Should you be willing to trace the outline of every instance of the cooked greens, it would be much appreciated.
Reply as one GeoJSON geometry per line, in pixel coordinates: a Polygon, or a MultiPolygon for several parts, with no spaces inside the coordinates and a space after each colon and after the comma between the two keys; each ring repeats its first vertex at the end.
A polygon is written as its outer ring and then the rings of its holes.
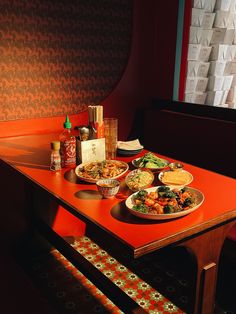
{"type": "Polygon", "coordinates": [[[141,201],[144,201],[148,193],[146,190],[140,190],[139,192],[134,195],[134,199],[137,199],[141,201]]]}
{"type": "Polygon", "coordinates": [[[133,208],[135,210],[142,213],[147,213],[148,212],[148,208],[145,204],[141,203],[141,204],[134,205],[133,208]]]}
{"type": "Polygon", "coordinates": [[[152,153],[150,152],[148,152],[142,157],[137,160],[134,161],[134,165],[139,168],[151,168],[156,169],[165,167],[168,165],[168,161],[167,161],[163,159],[158,157],[152,153]]]}

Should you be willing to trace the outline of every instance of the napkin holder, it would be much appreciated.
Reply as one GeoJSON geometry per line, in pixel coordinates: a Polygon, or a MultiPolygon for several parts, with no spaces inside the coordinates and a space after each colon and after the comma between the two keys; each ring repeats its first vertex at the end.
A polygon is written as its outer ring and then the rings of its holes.
{"type": "Polygon", "coordinates": [[[105,138],[101,138],[97,139],[94,139],[85,141],[81,141],[77,138],[77,162],[78,164],[96,161],[101,161],[106,159],[105,148],[105,138]]]}

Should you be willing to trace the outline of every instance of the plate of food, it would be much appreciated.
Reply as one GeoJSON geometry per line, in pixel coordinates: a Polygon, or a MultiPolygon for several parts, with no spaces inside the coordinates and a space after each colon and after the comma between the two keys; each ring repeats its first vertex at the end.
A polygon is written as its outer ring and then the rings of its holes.
{"type": "Polygon", "coordinates": [[[154,180],[154,174],[149,170],[135,169],[127,174],[125,180],[125,182],[129,189],[133,191],[133,192],[138,191],[138,190],[147,188],[151,185],[154,180]]]}
{"type": "Polygon", "coordinates": [[[146,219],[159,220],[163,220],[177,218],[187,215],[196,210],[202,204],[204,200],[204,196],[202,192],[194,188],[188,187],[184,187],[180,188],[168,186],[157,186],[141,190],[129,196],[125,202],[126,206],[130,213],[138,217],[146,219]]]}
{"type": "Polygon", "coordinates": [[[101,161],[96,161],[82,164],[78,165],[75,169],[75,174],[82,180],[91,183],[96,183],[98,180],[103,179],[116,179],[122,176],[128,171],[129,167],[127,163],[121,161],[115,160],[105,160],[101,161]]]}
{"type": "Polygon", "coordinates": [[[169,163],[169,161],[162,158],[160,158],[154,154],[150,152],[148,152],[143,156],[139,158],[134,159],[132,162],[133,166],[134,166],[137,168],[143,168],[148,169],[152,171],[155,171],[162,170],[168,167],[169,163]]]}
{"type": "Polygon", "coordinates": [[[163,171],[159,173],[158,178],[163,184],[168,185],[181,186],[185,186],[189,184],[193,181],[193,177],[191,173],[185,170],[181,169],[177,169],[175,170],[171,170],[163,171]]]}

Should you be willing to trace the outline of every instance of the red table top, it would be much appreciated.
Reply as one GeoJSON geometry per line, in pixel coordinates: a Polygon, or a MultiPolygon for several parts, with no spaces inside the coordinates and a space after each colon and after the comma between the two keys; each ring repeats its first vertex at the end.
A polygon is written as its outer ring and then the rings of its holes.
{"type": "MultiPolygon", "coordinates": [[[[35,135],[6,138],[0,139],[0,158],[13,166],[16,170],[47,191],[68,208],[79,213],[79,216],[90,221],[116,238],[137,253],[141,249],[148,246],[154,246],[158,248],[185,238],[190,235],[197,233],[216,224],[228,219],[236,217],[236,180],[225,176],[184,163],[184,169],[192,173],[194,179],[190,186],[199,190],[204,194],[205,199],[202,205],[196,210],[190,214],[174,220],[154,221],[139,219],[128,212],[124,203],[124,199],[116,197],[112,199],[102,199],[97,192],[96,185],[78,180],[73,169],[65,169],[56,173],[49,170],[50,154],[50,141],[58,139],[58,134],[43,134],[35,135]]],[[[117,158],[130,164],[131,160],[139,156],[117,158]]],[[[158,155],[170,161],[176,161],[166,156],[158,155]]],[[[158,179],[156,183],[158,186],[158,179]]]]}

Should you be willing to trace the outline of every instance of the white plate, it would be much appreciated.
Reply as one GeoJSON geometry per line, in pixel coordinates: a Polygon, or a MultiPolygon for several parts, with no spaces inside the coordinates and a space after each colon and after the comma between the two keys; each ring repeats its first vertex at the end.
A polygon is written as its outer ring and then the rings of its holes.
{"type": "MultiPolygon", "coordinates": [[[[92,183],[96,183],[98,180],[103,179],[116,179],[122,176],[128,171],[129,167],[127,163],[121,161],[115,160],[108,160],[115,163],[120,164],[124,167],[124,171],[123,171],[117,175],[112,177],[106,177],[100,176],[100,177],[96,179],[90,178],[85,177],[79,173],[80,169],[84,167],[85,166],[90,164],[90,162],[88,163],[78,165],[75,169],[75,173],[78,177],[80,179],[86,182],[92,183]]],[[[93,162],[96,163],[102,163],[100,162],[93,162]]]]}
{"type": "Polygon", "coordinates": [[[193,177],[191,173],[185,170],[181,169],[177,170],[173,170],[175,171],[169,170],[160,172],[158,176],[158,178],[162,183],[166,185],[177,186],[184,186],[188,185],[193,181],[193,177]],[[162,181],[162,178],[165,172],[172,172],[174,174],[180,173],[184,173],[188,175],[189,176],[189,180],[187,181],[183,184],[179,184],[168,182],[170,183],[166,183],[162,181]]]}
{"type": "MultiPolygon", "coordinates": [[[[139,192],[134,193],[128,197],[125,203],[126,206],[130,213],[138,217],[146,219],[157,220],[164,220],[176,218],[184,216],[194,211],[199,207],[200,207],[204,200],[204,196],[202,192],[194,188],[188,187],[187,186],[187,190],[194,194],[196,202],[196,206],[193,207],[187,210],[184,210],[179,212],[168,214],[147,214],[136,211],[131,208],[134,206],[133,200],[133,196],[139,192]]],[[[157,190],[158,186],[154,187],[153,187],[145,189],[148,193],[156,191],[157,190]]],[[[170,187],[173,188],[177,188],[175,187],[170,187]]]]}
{"type": "Polygon", "coordinates": [[[166,161],[166,166],[162,167],[148,168],[150,167],[138,167],[136,164],[137,161],[143,157],[140,157],[132,160],[132,165],[136,168],[143,169],[147,169],[151,171],[157,171],[162,170],[168,167],[169,163],[169,161],[159,157],[158,158],[162,159],[165,163],[166,161]]]}

